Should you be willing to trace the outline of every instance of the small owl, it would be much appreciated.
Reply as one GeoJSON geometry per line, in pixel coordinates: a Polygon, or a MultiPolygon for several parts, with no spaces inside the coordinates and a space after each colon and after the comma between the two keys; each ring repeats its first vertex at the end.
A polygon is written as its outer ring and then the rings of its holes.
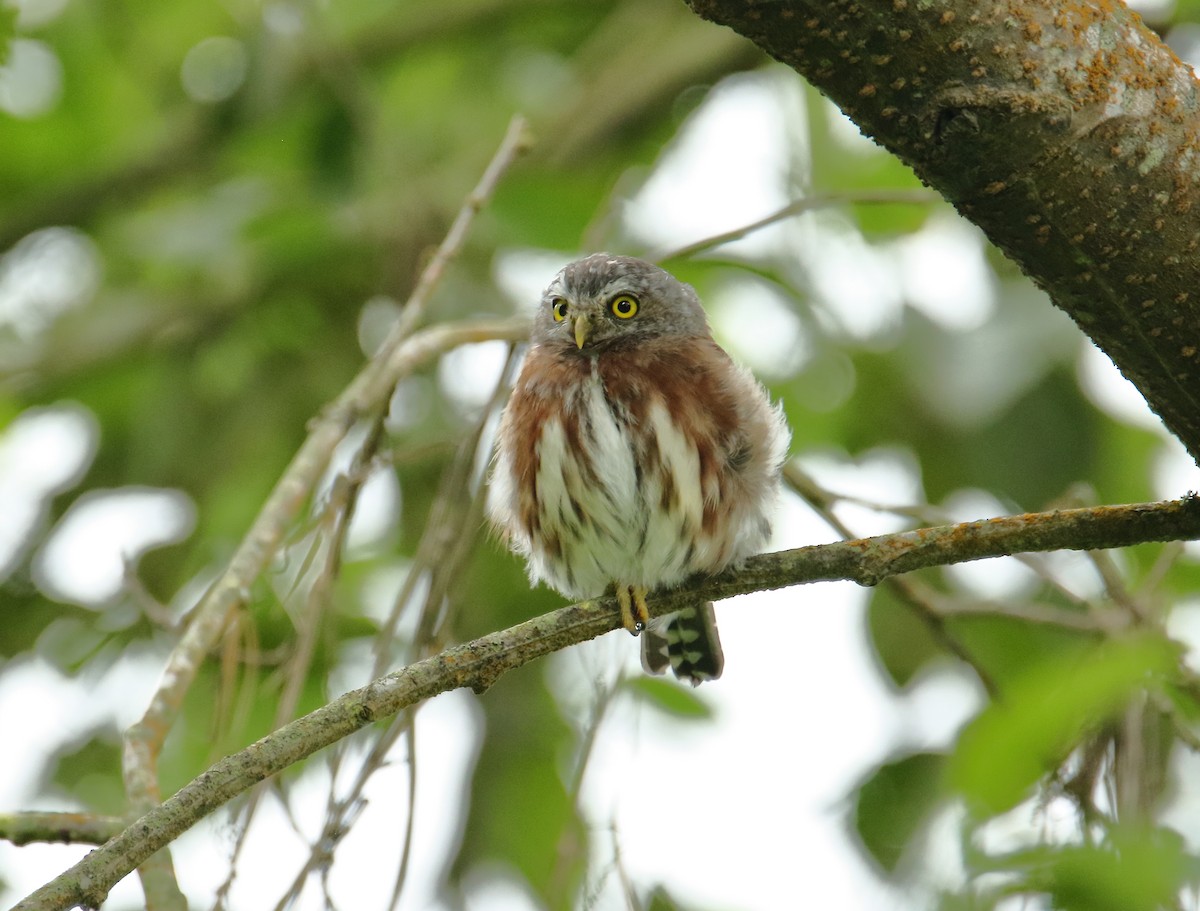
{"type": "MultiPolygon", "coordinates": [[[[762,550],[768,538],[790,436],[780,409],[772,407],[762,386],[714,342],[696,291],[656,266],[634,258],[600,253],[569,264],[550,282],[535,316],[531,347],[500,423],[488,503],[489,517],[527,563],[532,582],[543,581],[570,599],[585,599],[614,591],[621,608],[623,626],[636,635],[648,629],[647,594],[673,587],[697,573],[714,574],[762,550]]],[[[720,677],[724,663],[712,603],[701,600],[652,624],[642,640],[642,666],[661,674],[669,663],[677,678],[695,684],[720,677]]]]}

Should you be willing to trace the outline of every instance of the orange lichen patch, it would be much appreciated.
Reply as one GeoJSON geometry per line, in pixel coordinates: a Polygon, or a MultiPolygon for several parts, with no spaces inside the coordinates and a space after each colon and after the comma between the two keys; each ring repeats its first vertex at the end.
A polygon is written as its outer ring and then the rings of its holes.
{"type": "Polygon", "coordinates": [[[949,25],[955,20],[956,16],[954,12],[947,10],[942,13],[939,22],[943,25],[949,25]]]}
{"type": "Polygon", "coordinates": [[[858,94],[863,97],[873,97],[876,93],[876,87],[872,84],[868,83],[860,88],[858,94]]]}

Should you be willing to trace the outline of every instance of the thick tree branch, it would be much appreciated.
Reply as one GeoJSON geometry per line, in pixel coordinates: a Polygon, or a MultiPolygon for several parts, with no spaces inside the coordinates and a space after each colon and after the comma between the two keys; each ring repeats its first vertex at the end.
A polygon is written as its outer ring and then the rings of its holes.
{"type": "Polygon", "coordinates": [[[733,28],[806,77],[844,110],[862,130],[911,166],[920,178],[939,191],[1042,287],[1117,364],[1194,456],[1200,458],[1200,226],[1200,93],[1191,71],[1124,5],[1110,0],[1052,3],[1039,0],[859,0],[687,0],[699,15],[733,28]]]}
{"type": "MultiPolygon", "coordinates": [[[[620,621],[615,599],[606,598],[572,605],[447,650],[378,679],[281,728],[218,763],[71,868],[20,902],[12,911],[46,911],[76,906],[97,907],[120,879],[199,820],[259,782],[369,724],[443,692],[464,687],[483,693],[501,674],[543,656],[618,628],[620,621]]],[[[1200,498],[1192,495],[1177,501],[1035,513],[818,545],[751,558],[744,567],[653,598],[650,612],[657,617],[695,599],[697,593],[713,599],[816,581],[850,580],[866,585],[915,569],[1031,551],[1120,547],[1150,541],[1184,540],[1200,537],[1200,498]]]]}

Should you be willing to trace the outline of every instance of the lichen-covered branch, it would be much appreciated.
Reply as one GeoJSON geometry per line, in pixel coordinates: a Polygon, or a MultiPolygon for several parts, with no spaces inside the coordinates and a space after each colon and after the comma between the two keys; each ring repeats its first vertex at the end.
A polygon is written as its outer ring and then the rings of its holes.
{"type": "MultiPolygon", "coordinates": [[[[503,673],[543,656],[618,628],[620,621],[615,599],[608,598],[575,604],[449,649],[376,680],[283,727],[215,765],[67,871],[19,903],[12,911],[34,911],[99,906],[115,883],[202,818],[261,781],[367,725],[448,690],[466,687],[482,693],[503,673]]],[[[1200,498],[1189,496],[1179,501],[1034,513],[813,546],[750,558],[744,567],[652,599],[651,614],[662,615],[697,597],[719,598],[816,581],[849,580],[870,586],[892,575],[922,568],[1029,551],[1111,548],[1152,541],[1186,540],[1200,537],[1200,498]]]]}
{"type": "Polygon", "coordinates": [[[1106,0],[1054,3],[1035,0],[782,0],[765,4],[743,0],[687,0],[698,15],[733,28],[806,77],[844,110],[864,132],[896,155],[975,223],[1064,309],[1137,387],[1195,458],[1200,458],[1200,134],[1200,93],[1189,69],[1122,3],[1106,0]]]}
{"type": "Polygon", "coordinates": [[[0,838],[18,846],[36,843],[83,844],[101,845],[125,828],[125,821],[119,817],[105,816],[88,813],[28,811],[24,812],[0,814],[0,838]]]}

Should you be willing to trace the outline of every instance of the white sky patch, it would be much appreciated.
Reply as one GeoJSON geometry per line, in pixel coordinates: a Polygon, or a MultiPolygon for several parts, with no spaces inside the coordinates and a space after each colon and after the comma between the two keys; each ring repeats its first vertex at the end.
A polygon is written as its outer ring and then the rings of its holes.
{"type": "Polygon", "coordinates": [[[529,249],[514,249],[499,252],[492,263],[493,279],[499,287],[516,306],[518,312],[532,314],[541,300],[543,293],[557,273],[573,259],[571,255],[558,252],[529,249]]]}
{"type": "Polygon", "coordinates": [[[777,289],[761,281],[748,277],[731,277],[709,295],[706,308],[718,339],[727,344],[731,355],[757,373],[770,377],[786,377],[797,372],[812,355],[812,347],[804,332],[803,326],[787,301],[777,289]]]}
{"type": "Polygon", "coordinates": [[[423,375],[416,375],[405,378],[397,385],[390,401],[386,424],[390,432],[397,433],[407,428],[419,426],[428,416],[432,409],[434,393],[433,383],[423,375]]]}
{"type": "Polygon", "coordinates": [[[1200,468],[1189,454],[1181,442],[1175,436],[1165,436],[1160,449],[1155,456],[1152,471],[1152,481],[1155,495],[1162,499],[1174,499],[1182,496],[1188,492],[1200,492],[1200,468]]]}
{"type": "Polygon", "coordinates": [[[891,730],[893,722],[861,631],[864,593],[853,585],[820,584],[723,602],[717,607],[727,664],[721,681],[701,691],[718,712],[715,726],[697,726],[662,717],[653,709],[623,703],[616,706],[597,744],[595,763],[584,785],[584,799],[596,831],[616,821],[625,866],[638,884],[665,882],[685,905],[775,910],[784,896],[795,896],[795,857],[806,857],[804,899],[815,908],[897,907],[895,893],[873,879],[847,837],[843,800],[864,770],[879,758],[879,732],[891,730]],[[663,837],[696,794],[704,794],[701,828],[720,837],[663,837]],[[837,699],[799,699],[781,710],[779,692],[837,692],[837,699]],[[642,787],[632,787],[629,774],[608,774],[612,769],[635,770],[642,787]],[[735,833],[761,833],[762,837],[738,837],[735,833]]]}
{"type": "Polygon", "coordinates": [[[864,135],[858,126],[835,104],[829,99],[822,97],[822,105],[829,125],[831,137],[841,150],[863,157],[878,155],[882,151],[876,143],[864,135]]]}
{"type": "Polygon", "coordinates": [[[367,300],[360,311],[357,327],[359,345],[365,355],[370,358],[377,352],[401,314],[401,304],[393,298],[383,295],[377,295],[367,300]]]}
{"type": "Polygon", "coordinates": [[[465,412],[476,412],[490,401],[501,378],[508,355],[509,344],[499,339],[480,343],[460,346],[446,353],[438,363],[438,381],[445,394],[465,412]]]}
{"type": "Polygon", "coordinates": [[[1162,432],[1164,428],[1162,422],[1150,409],[1142,395],[1130,381],[1123,376],[1107,355],[1085,338],[1081,342],[1082,350],[1077,362],[1079,382],[1083,391],[1090,401],[1113,418],[1130,425],[1162,432]]]}
{"type": "Polygon", "coordinates": [[[0,258],[0,332],[7,327],[22,341],[31,341],[63,313],[82,305],[90,299],[99,284],[101,271],[99,254],[91,240],[74,228],[51,227],[36,231],[26,236],[0,258]]]}
{"type": "Polygon", "coordinates": [[[31,409],[18,416],[0,437],[0,579],[5,576],[28,543],[35,528],[44,519],[48,498],[75,485],[91,463],[99,434],[97,423],[91,412],[74,403],[65,403],[47,408],[31,409]]]}
{"type": "Polygon", "coordinates": [[[897,700],[897,710],[900,714],[896,724],[906,750],[950,749],[962,726],[986,705],[986,696],[976,676],[957,665],[939,663],[920,675],[907,689],[906,698],[897,700]]]}
{"type": "Polygon", "coordinates": [[[0,70],[0,109],[17,118],[32,119],[47,113],[55,107],[61,98],[63,86],[63,71],[61,62],[53,50],[43,42],[26,38],[17,38],[10,42],[8,60],[0,70]]]}
{"type": "Polygon", "coordinates": [[[947,330],[965,332],[981,328],[991,316],[996,302],[991,271],[984,257],[983,241],[978,231],[959,218],[947,214],[931,218],[918,232],[898,240],[893,246],[904,292],[907,302],[947,330]]]}
{"type": "Polygon", "coordinates": [[[1200,671],[1200,600],[1182,600],[1173,606],[1166,619],[1166,631],[1171,639],[1184,643],[1189,646],[1183,656],[1186,664],[1195,672],[1200,671]]]}
{"type": "Polygon", "coordinates": [[[467,911],[539,911],[543,906],[516,872],[493,862],[472,870],[464,882],[465,904],[467,911]]]}
{"type": "MultiPolygon", "coordinates": [[[[635,236],[655,246],[676,246],[697,241],[762,218],[786,204],[789,168],[788,139],[780,106],[787,101],[773,72],[729,79],[720,84],[692,117],[656,165],[650,178],[622,212],[625,228],[635,236]]],[[[753,255],[776,249],[779,235],[777,225],[728,244],[722,251],[753,255]]]]}
{"type": "MultiPolygon", "coordinates": [[[[813,451],[802,453],[797,460],[806,473],[828,492],[884,506],[907,507],[923,501],[919,470],[911,453],[906,450],[880,447],[868,451],[855,458],[828,451],[813,451]]],[[[858,536],[891,533],[913,524],[909,518],[850,502],[835,503],[834,512],[858,536]]]]}
{"type": "Polygon", "coordinates": [[[35,559],[35,577],[40,587],[51,597],[89,606],[99,606],[118,594],[123,586],[126,560],[135,560],[147,550],[186,539],[195,524],[194,506],[187,495],[177,490],[136,487],[87,491],[71,505],[35,559]]]}
{"type": "Polygon", "coordinates": [[[892,333],[899,325],[904,303],[900,288],[900,273],[892,256],[868,243],[844,214],[833,212],[815,212],[796,223],[803,241],[794,245],[812,281],[815,293],[822,305],[816,311],[834,323],[830,328],[858,340],[870,340],[892,333]]]}

